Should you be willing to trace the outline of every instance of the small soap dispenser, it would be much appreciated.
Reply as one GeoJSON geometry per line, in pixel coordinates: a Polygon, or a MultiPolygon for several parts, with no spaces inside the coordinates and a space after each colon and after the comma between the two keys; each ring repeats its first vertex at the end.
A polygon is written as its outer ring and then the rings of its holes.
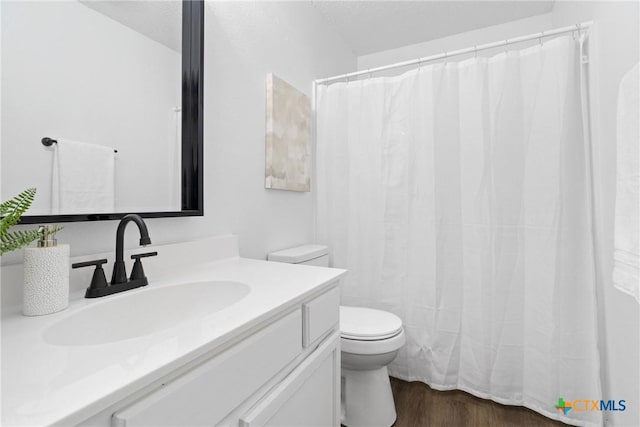
{"type": "Polygon", "coordinates": [[[48,226],[39,226],[38,230],[40,237],[37,242],[37,247],[24,249],[24,277],[23,314],[27,316],[45,315],[63,310],[69,305],[69,245],[58,245],[54,235],[48,226]]]}

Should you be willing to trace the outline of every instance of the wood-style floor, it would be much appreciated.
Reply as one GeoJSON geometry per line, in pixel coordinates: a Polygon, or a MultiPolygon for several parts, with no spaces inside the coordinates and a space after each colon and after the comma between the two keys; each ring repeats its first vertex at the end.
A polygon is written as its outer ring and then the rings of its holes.
{"type": "Polygon", "coordinates": [[[391,377],[391,382],[397,413],[397,419],[393,427],[485,427],[512,427],[519,426],[528,427],[567,426],[560,422],[549,419],[533,411],[523,407],[502,405],[492,401],[478,398],[462,391],[437,391],[420,382],[406,382],[391,377]]]}

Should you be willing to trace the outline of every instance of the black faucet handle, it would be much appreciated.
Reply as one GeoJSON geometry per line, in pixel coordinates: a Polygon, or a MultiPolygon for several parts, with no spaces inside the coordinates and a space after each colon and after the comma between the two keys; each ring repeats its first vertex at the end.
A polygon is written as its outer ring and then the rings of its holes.
{"type": "Polygon", "coordinates": [[[89,261],[71,264],[73,269],[86,267],[91,266],[96,266],[97,268],[101,268],[102,264],[104,264],[108,262],[108,260],[106,259],[101,259],[97,260],[89,261]]]}
{"type": "Polygon", "coordinates": [[[101,259],[97,260],[77,263],[71,264],[73,269],[80,268],[92,266],[96,267],[93,274],[90,284],[86,291],[85,296],[87,298],[95,297],[94,292],[96,289],[107,288],[108,285],[102,265],[106,263],[108,259],[101,259]]]}
{"type": "Polygon", "coordinates": [[[143,269],[141,258],[156,256],[158,253],[156,251],[152,252],[131,255],[131,259],[134,259],[135,261],[131,274],[130,279],[131,281],[138,280],[146,280],[146,276],[143,269]]]}
{"type": "Polygon", "coordinates": [[[139,254],[135,254],[131,255],[131,259],[138,260],[142,258],[150,257],[159,255],[158,254],[157,250],[152,252],[143,253],[139,254]]]}

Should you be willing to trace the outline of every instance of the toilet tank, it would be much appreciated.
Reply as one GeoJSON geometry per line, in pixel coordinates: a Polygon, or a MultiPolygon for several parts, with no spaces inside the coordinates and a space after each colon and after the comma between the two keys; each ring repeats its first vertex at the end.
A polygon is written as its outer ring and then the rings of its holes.
{"type": "Polygon", "coordinates": [[[296,264],[320,266],[325,267],[329,267],[329,256],[328,247],[324,245],[303,245],[275,252],[268,254],[267,258],[269,261],[273,261],[296,264]]]}

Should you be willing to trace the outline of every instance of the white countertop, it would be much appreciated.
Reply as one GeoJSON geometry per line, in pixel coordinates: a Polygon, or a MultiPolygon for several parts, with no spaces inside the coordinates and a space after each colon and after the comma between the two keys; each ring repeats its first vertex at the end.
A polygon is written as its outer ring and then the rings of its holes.
{"type": "MultiPolygon", "coordinates": [[[[148,273],[150,286],[96,299],[85,299],[76,291],[68,309],[51,315],[35,317],[22,316],[19,310],[3,310],[2,326],[2,426],[27,425],[76,424],[94,415],[205,353],[212,352],[249,331],[257,328],[263,321],[300,303],[304,299],[323,291],[344,274],[344,270],[286,264],[233,257],[210,262],[175,268],[157,278],[148,273]],[[90,304],[98,304],[106,299],[126,297],[128,293],[148,291],[153,288],[208,280],[221,280],[242,282],[250,286],[251,292],[244,298],[223,310],[178,324],[168,329],[150,335],[100,345],[66,346],[48,344],[43,338],[43,332],[55,322],[90,304]]],[[[140,315],[144,317],[144,307],[140,307],[140,315]]],[[[109,325],[96,325],[97,329],[109,325]]]]}

